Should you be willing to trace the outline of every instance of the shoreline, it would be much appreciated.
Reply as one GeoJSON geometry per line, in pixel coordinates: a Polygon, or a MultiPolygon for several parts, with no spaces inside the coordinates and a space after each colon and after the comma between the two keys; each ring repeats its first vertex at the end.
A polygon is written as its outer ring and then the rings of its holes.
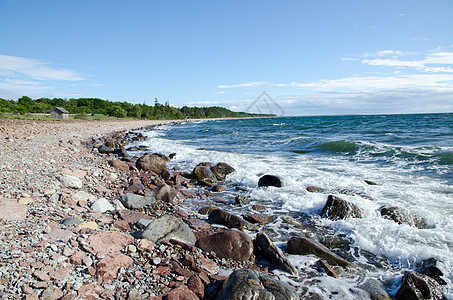
{"type": "MultiPolygon", "coordinates": [[[[110,144],[119,149],[128,146],[122,142],[129,142],[141,136],[136,132],[132,134],[127,133],[153,126],[186,122],[163,121],[81,121],[59,122],[13,120],[9,122],[0,121],[0,149],[5,158],[1,166],[0,198],[9,199],[2,203],[2,208],[10,206],[19,212],[15,218],[2,214],[6,220],[0,221],[1,235],[1,258],[7,262],[6,267],[0,264],[0,292],[24,295],[29,299],[37,299],[45,294],[58,295],[67,299],[92,296],[109,299],[115,295],[127,297],[136,292],[141,298],[158,299],[158,294],[180,293],[193,296],[196,288],[188,283],[204,286],[203,291],[219,291],[223,282],[229,279],[224,270],[245,268],[270,274],[275,264],[264,263],[253,256],[243,261],[226,260],[210,252],[204,252],[189,243],[179,243],[174,240],[146,243],[135,235],[141,230],[137,225],[146,216],[153,220],[166,216],[172,216],[190,225],[197,238],[226,231],[223,227],[212,226],[215,221],[187,212],[179,208],[179,201],[166,201],[159,199],[148,206],[123,210],[118,200],[122,195],[129,193],[144,197],[156,196],[152,191],[168,184],[176,189],[188,202],[193,196],[209,199],[212,188],[223,183],[213,184],[205,180],[192,181],[189,170],[170,171],[170,176],[137,170],[135,160],[107,153],[99,155],[100,146],[110,144]],[[92,204],[102,198],[114,207],[113,211],[100,212],[93,209],[92,204]],[[78,178],[82,185],[77,187],[66,186],[60,179],[66,175],[78,178]],[[125,163],[114,166],[109,166],[109,161],[120,161],[125,163]],[[116,248],[106,255],[103,248],[116,248]],[[131,220],[131,215],[143,218],[131,220]],[[137,284],[143,288],[137,290],[133,286],[137,284]],[[8,274],[19,274],[20,278],[13,276],[8,274]],[[86,126],[93,122],[97,126],[86,126]],[[108,261],[112,256],[115,261],[108,261]]],[[[328,276],[343,274],[347,269],[326,264],[319,268],[328,276]]],[[[287,279],[297,280],[293,275],[287,274],[287,279]]],[[[199,289],[196,299],[203,298],[199,289]]],[[[261,236],[261,242],[266,244],[266,239],[261,236]]],[[[201,121],[214,119],[187,120],[201,121]]],[[[383,288],[375,284],[373,288],[383,288]]],[[[338,260],[345,265],[349,263],[338,260]]]]}

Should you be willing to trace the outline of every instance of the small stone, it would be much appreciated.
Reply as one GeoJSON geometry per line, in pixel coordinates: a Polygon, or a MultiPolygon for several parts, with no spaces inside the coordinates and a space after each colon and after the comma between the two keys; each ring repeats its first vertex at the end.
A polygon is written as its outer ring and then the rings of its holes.
{"type": "Polygon", "coordinates": [[[38,280],[47,282],[48,281],[52,280],[51,279],[49,275],[41,271],[38,270],[33,273],[33,274],[38,280]]]}
{"type": "Polygon", "coordinates": [[[161,263],[162,259],[159,257],[154,257],[152,261],[154,265],[159,265],[161,263]]]}
{"type": "Polygon", "coordinates": [[[252,206],[252,209],[256,211],[262,211],[266,210],[266,207],[264,205],[256,204],[252,206]]]}
{"type": "Polygon", "coordinates": [[[99,199],[92,203],[90,207],[93,210],[103,212],[110,211],[114,211],[115,209],[114,207],[107,199],[103,198],[99,198],[99,199]]]}
{"type": "Polygon", "coordinates": [[[0,199],[0,218],[6,221],[21,220],[26,218],[28,208],[27,206],[16,201],[11,199],[0,199]]]}
{"type": "Polygon", "coordinates": [[[90,221],[85,221],[87,222],[83,222],[77,226],[79,227],[77,228],[81,229],[85,228],[94,230],[98,229],[98,224],[97,226],[96,222],[90,221]]]}
{"type": "Polygon", "coordinates": [[[20,198],[18,201],[18,203],[25,205],[27,205],[33,202],[33,199],[28,197],[22,197],[24,198],[20,198]]]}
{"type": "Polygon", "coordinates": [[[66,175],[58,176],[58,178],[57,178],[64,187],[76,189],[82,188],[83,184],[81,180],[78,178],[74,176],[65,174],[66,175]]]}
{"type": "Polygon", "coordinates": [[[86,267],[90,267],[93,263],[92,259],[88,256],[86,256],[82,261],[83,265],[88,266],[86,267]]]}
{"type": "Polygon", "coordinates": [[[126,251],[129,253],[136,253],[137,251],[137,249],[135,245],[129,245],[126,247],[126,251]]]}

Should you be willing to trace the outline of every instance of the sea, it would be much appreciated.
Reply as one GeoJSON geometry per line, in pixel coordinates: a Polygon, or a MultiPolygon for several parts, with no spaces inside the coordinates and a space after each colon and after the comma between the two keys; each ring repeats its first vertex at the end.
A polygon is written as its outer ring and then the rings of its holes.
{"type": "Polygon", "coordinates": [[[422,261],[433,258],[438,261],[437,266],[443,273],[445,295],[449,300],[453,298],[453,114],[407,114],[283,117],[195,121],[163,126],[146,132],[147,140],[139,143],[149,147],[148,151],[166,154],[177,153],[169,167],[189,172],[200,162],[226,162],[237,170],[228,176],[224,184],[229,190],[206,199],[189,199],[183,207],[194,215],[202,205],[220,205],[224,209],[238,215],[250,212],[252,204],[262,204],[267,208],[263,213],[273,216],[273,222],[260,228],[269,235],[276,245],[284,249],[287,241],[294,236],[308,236],[325,244],[357,266],[338,278],[322,275],[313,265],[319,259],[311,255],[288,255],[289,259],[302,274],[296,278],[276,269],[273,273],[283,280],[328,299],[367,299],[367,294],[357,287],[370,278],[378,279],[392,297],[396,295],[405,272],[419,269],[422,261]],[[363,217],[332,221],[318,216],[330,194],[356,204],[363,211],[363,217]],[[412,224],[398,223],[381,215],[381,206],[394,206],[403,209],[415,218],[422,220],[426,226],[417,227],[412,224]],[[283,187],[258,187],[258,179],[266,174],[280,176],[283,187]],[[237,185],[248,190],[242,193],[252,200],[250,205],[239,207],[233,204],[237,185]],[[323,190],[316,193],[307,191],[308,186],[315,186],[323,190]]]}

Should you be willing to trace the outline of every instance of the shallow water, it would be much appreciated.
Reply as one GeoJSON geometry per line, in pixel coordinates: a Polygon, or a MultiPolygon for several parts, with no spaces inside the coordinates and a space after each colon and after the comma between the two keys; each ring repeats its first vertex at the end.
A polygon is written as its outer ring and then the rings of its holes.
{"type": "MultiPolygon", "coordinates": [[[[453,114],[421,114],[416,115],[293,117],[193,122],[174,126],[162,126],[160,130],[147,132],[149,139],[141,143],[149,146],[151,151],[166,154],[177,152],[176,158],[170,165],[190,172],[201,161],[225,162],[233,166],[237,171],[227,177],[226,185],[232,187],[240,185],[249,189],[248,196],[253,199],[252,204],[258,203],[266,205],[267,213],[275,217],[275,222],[264,229],[275,240],[283,244],[293,235],[307,234],[325,242],[337,239],[349,241],[348,253],[361,267],[357,273],[338,279],[320,276],[316,279],[296,279],[307,285],[310,280],[310,290],[335,299],[363,299],[362,290],[353,288],[369,277],[377,278],[384,282],[390,294],[395,295],[404,270],[415,269],[422,260],[434,257],[440,261],[439,266],[447,283],[446,296],[453,300],[453,217],[453,114]],[[333,221],[318,216],[330,193],[356,204],[364,211],[364,218],[333,221]],[[398,224],[381,216],[378,210],[383,204],[403,207],[423,219],[429,224],[428,228],[421,229],[405,224],[398,224]],[[282,177],[283,188],[257,188],[258,179],[266,173],[282,177]],[[312,185],[324,188],[322,193],[308,193],[306,187],[312,185]],[[371,180],[379,185],[367,185],[364,180],[371,180]]],[[[299,269],[308,270],[316,259],[311,256],[290,255],[290,259],[299,269]]],[[[229,211],[240,214],[250,210],[250,205],[242,208],[228,206],[229,211]]],[[[200,204],[196,200],[186,203],[187,208],[196,211],[200,204]]],[[[230,190],[220,196],[226,198],[234,198],[236,191],[230,190]]],[[[281,279],[295,281],[281,273],[281,279]]]]}

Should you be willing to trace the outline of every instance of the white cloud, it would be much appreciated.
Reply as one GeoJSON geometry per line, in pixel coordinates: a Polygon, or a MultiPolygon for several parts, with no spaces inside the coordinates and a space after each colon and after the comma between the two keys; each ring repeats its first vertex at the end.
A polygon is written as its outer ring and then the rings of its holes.
{"type": "Polygon", "coordinates": [[[4,55],[0,55],[0,75],[17,76],[25,76],[37,80],[51,80],[74,81],[84,80],[84,78],[76,72],[72,70],[52,67],[47,63],[37,59],[26,58],[4,55]]]}
{"type": "Polygon", "coordinates": [[[246,87],[256,87],[263,86],[269,84],[268,82],[264,82],[260,81],[262,82],[251,82],[239,84],[229,85],[220,85],[217,87],[223,89],[227,88],[231,88],[246,87]]]}

